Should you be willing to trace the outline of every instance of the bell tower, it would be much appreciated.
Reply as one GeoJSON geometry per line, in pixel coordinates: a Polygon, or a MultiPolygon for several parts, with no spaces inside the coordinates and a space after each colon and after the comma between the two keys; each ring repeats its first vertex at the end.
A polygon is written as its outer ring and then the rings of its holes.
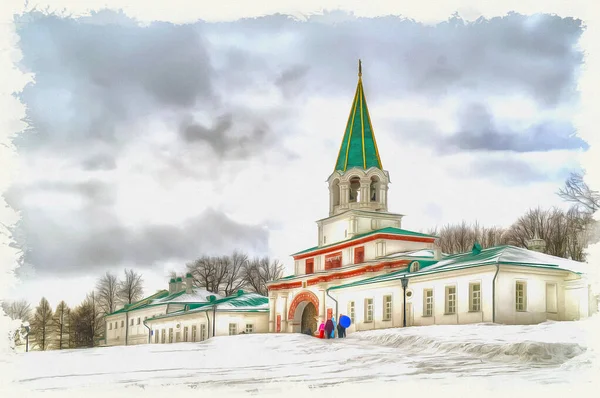
{"type": "Polygon", "coordinates": [[[387,193],[390,181],[388,172],[383,170],[371,121],[364,92],[362,80],[362,64],[359,59],[358,76],[358,83],[346,127],[333,172],[328,179],[329,189],[329,217],[334,216],[352,209],[379,212],[388,212],[387,193]]]}

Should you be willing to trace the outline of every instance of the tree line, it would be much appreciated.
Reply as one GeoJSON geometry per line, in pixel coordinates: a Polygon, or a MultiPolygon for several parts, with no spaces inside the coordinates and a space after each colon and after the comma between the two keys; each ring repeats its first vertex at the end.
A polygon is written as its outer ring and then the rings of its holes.
{"type": "MultiPolygon", "coordinates": [[[[122,280],[112,273],[107,272],[97,280],[95,287],[78,306],[71,308],[62,300],[54,310],[44,296],[33,310],[27,301],[6,301],[2,303],[3,310],[10,318],[30,322],[29,344],[31,349],[40,350],[79,348],[98,346],[105,332],[104,316],[142,299],[144,292],[142,275],[134,271],[125,269],[122,280]]],[[[251,259],[246,255],[235,250],[232,255],[214,256],[203,256],[187,264],[186,268],[193,276],[194,286],[222,295],[229,296],[241,289],[256,292],[262,295],[268,295],[266,282],[283,277],[284,266],[276,260],[272,261],[267,257],[251,259]]],[[[23,329],[12,332],[10,337],[18,345],[25,344],[23,329]]],[[[175,277],[175,273],[170,274],[175,277]]]]}
{"type": "Polygon", "coordinates": [[[600,208],[600,196],[597,191],[593,191],[584,181],[582,175],[578,173],[572,173],[563,186],[557,193],[561,198],[573,204],[567,211],[557,208],[545,209],[537,208],[529,210],[508,228],[494,227],[483,227],[477,222],[470,224],[464,222],[457,224],[448,224],[440,229],[430,229],[427,233],[439,236],[439,243],[443,253],[454,254],[469,251],[476,241],[484,248],[502,245],[510,245],[527,248],[533,238],[543,239],[546,245],[544,252],[551,255],[578,261],[585,261],[585,249],[590,243],[598,241],[600,229],[592,214],[600,208]]]}

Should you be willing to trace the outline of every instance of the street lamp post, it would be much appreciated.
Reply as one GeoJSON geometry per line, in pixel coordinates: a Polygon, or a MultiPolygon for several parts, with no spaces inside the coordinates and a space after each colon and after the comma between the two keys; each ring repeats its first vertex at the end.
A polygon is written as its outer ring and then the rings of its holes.
{"type": "Polygon", "coordinates": [[[404,277],[401,280],[403,291],[403,327],[406,327],[406,289],[408,285],[408,278],[404,277]]]}
{"type": "Polygon", "coordinates": [[[29,340],[30,325],[28,321],[25,321],[22,326],[25,328],[26,334],[25,339],[26,337],[26,352],[28,352],[29,340]]]}

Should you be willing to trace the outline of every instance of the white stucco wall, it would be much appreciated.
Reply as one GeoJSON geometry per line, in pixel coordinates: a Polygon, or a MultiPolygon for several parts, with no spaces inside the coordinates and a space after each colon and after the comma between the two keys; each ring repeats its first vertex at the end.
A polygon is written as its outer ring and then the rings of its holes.
{"type": "Polygon", "coordinates": [[[144,318],[150,318],[154,316],[161,315],[166,313],[167,305],[160,305],[131,311],[126,313],[105,317],[106,327],[106,345],[110,346],[117,345],[125,345],[126,326],[121,327],[121,321],[125,322],[127,316],[129,321],[128,332],[127,330],[128,338],[127,344],[131,345],[147,343],[148,337],[148,330],[143,324],[144,318]],[[112,329],[107,325],[112,322],[112,329]],[[131,323],[132,318],[134,323],[132,327],[131,323]],[[117,321],[118,327],[114,328],[117,321]],[[141,320],[138,325],[138,318],[141,320]]]}
{"type": "MultiPolygon", "coordinates": [[[[205,312],[199,312],[155,320],[148,322],[154,334],[151,340],[151,344],[155,344],[155,336],[158,332],[159,338],[159,344],[161,344],[161,337],[162,330],[165,330],[165,343],[169,343],[169,329],[173,328],[173,342],[183,342],[185,327],[188,327],[188,342],[192,342],[192,327],[196,325],[196,342],[202,341],[202,324],[206,329],[205,340],[213,336],[213,311],[207,311],[205,312]],[[179,323],[180,329],[176,328],[179,323]]],[[[253,325],[253,333],[268,333],[268,323],[269,313],[250,312],[246,313],[240,312],[216,312],[215,336],[225,336],[229,335],[229,325],[234,323],[237,327],[237,335],[245,330],[248,324],[253,325]]]]}

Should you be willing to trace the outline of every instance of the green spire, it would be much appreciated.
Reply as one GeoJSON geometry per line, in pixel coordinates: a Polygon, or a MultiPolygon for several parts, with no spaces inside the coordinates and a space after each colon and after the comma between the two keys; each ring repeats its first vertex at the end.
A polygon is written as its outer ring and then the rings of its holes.
{"type": "Polygon", "coordinates": [[[372,167],[376,167],[382,170],[382,166],[368,110],[362,82],[362,65],[359,59],[359,77],[355,95],[335,167],[335,170],[345,171],[350,168],[359,167],[366,170],[372,167]]]}

